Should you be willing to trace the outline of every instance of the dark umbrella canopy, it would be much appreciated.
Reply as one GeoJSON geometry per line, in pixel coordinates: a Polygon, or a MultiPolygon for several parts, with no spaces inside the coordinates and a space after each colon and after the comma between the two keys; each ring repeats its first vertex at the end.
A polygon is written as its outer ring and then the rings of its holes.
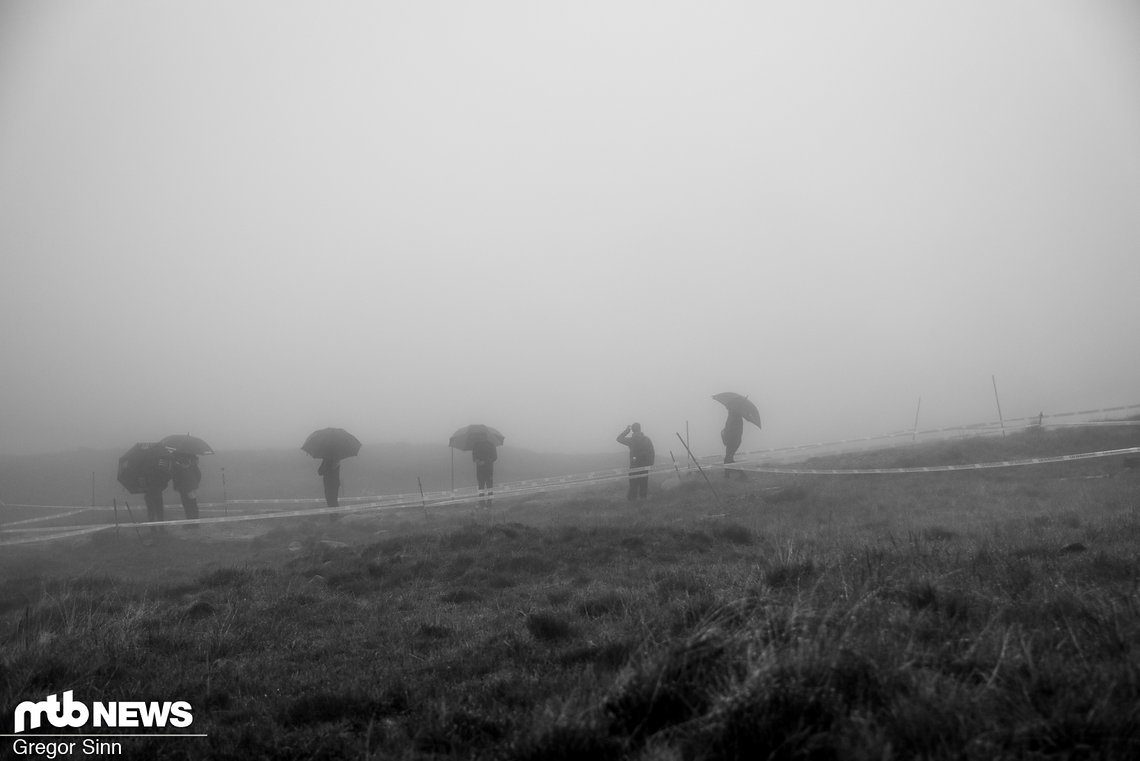
{"type": "Polygon", "coordinates": [[[723,404],[729,412],[737,415],[761,428],[761,419],[757,407],[746,397],[734,392],[724,392],[713,395],[713,399],[723,404]]]}
{"type": "Polygon", "coordinates": [[[177,452],[185,454],[198,455],[209,455],[214,454],[213,449],[203,439],[187,434],[175,434],[161,439],[159,443],[171,448],[177,452]]]}
{"type": "Polygon", "coordinates": [[[481,424],[472,424],[459,429],[450,437],[449,446],[463,451],[471,451],[476,444],[482,441],[489,441],[496,446],[501,446],[505,440],[504,435],[494,428],[481,424]]]}
{"type": "Polygon", "coordinates": [[[314,458],[339,460],[348,457],[357,456],[362,445],[356,437],[341,428],[327,428],[312,432],[300,448],[314,458]]]}
{"type": "Polygon", "coordinates": [[[160,443],[138,443],[119,458],[117,480],[132,494],[141,494],[153,490],[163,490],[171,477],[172,457],[173,449],[160,443]]]}

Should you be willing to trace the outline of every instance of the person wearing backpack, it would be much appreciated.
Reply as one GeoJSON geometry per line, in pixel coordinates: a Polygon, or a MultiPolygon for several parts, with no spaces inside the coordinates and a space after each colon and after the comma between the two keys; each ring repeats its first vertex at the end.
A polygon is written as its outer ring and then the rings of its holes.
{"type": "Polygon", "coordinates": [[[322,476],[327,507],[337,507],[341,483],[340,474],[340,460],[331,458],[324,458],[321,463],[318,469],[318,475],[322,476]]]}
{"type": "Polygon", "coordinates": [[[649,437],[642,432],[640,424],[635,422],[627,426],[622,433],[617,436],[617,442],[630,448],[630,466],[629,487],[627,498],[630,501],[647,498],[649,478],[649,467],[654,464],[655,454],[652,442],[649,437]]]}
{"type": "MultiPolygon", "coordinates": [[[[164,457],[156,461],[146,473],[144,499],[147,511],[147,521],[153,523],[164,521],[164,503],[163,492],[171,480],[170,460],[164,457]]],[[[152,525],[151,530],[152,534],[159,534],[163,530],[159,527],[152,525]]]]}
{"type": "Polygon", "coordinates": [[[493,475],[494,463],[497,459],[497,449],[495,443],[489,439],[484,438],[475,442],[472,447],[472,457],[476,467],[476,476],[478,487],[479,507],[488,508],[492,507],[493,489],[493,475]]]}
{"type": "MultiPolygon", "coordinates": [[[[734,456],[741,444],[744,424],[744,418],[738,413],[730,410],[724,427],[721,432],[721,439],[726,448],[724,460],[725,465],[735,463],[734,456]]],[[[724,477],[729,478],[730,470],[727,466],[724,470],[724,477]]],[[[745,478],[743,471],[737,471],[741,479],[745,478]]]]}
{"type": "MultiPolygon", "coordinates": [[[[172,472],[173,488],[180,496],[186,519],[199,519],[197,492],[202,479],[202,475],[197,456],[192,454],[178,453],[173,457],[172,472]]],[[[191,528],[198,528],[198,524],[192,524],[191,528]]]]}

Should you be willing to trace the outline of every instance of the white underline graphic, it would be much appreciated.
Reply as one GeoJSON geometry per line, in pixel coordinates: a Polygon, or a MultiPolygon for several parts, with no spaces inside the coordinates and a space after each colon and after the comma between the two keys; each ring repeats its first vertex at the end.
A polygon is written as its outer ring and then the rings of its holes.
{"type": "Polygon", "coordinates": [[[186,734],[164,733],[126,734],[125,733],[107,734],[80,735],[76,734],[46,734],[20,733],[18,734],[0,734],[0,737],[63,737],[81,739],[88,737],[206,737],[210,736],[206,734],[186,734]]]}

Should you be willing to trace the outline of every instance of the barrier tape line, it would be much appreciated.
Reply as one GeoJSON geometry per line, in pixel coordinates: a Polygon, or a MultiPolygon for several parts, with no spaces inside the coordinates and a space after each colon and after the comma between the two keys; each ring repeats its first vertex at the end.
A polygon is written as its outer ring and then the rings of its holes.
{"type": "MultiPolygon", "coordinates": [[[[851,475],[921,473],[975,470],[1066,462],[1140,453],[1140,447],[1127,448],[1049,457],[959,465],[923,466],[904,468],[830,469],[805,469],[748,467],[744,462],[721,466],[730,469],[769,474],[810,475],[851,475]]],[[[293,518],[403,508],[437,507],[463,504],[484,500],[486,496],[476,493],[428,501],[419,499],[374,502],[344,506],[212,518],[132,523],[124,523],[119,528],[131,526],[140,528],[229,523],[282,518],[293,518]]],[[[55,534],[2,541],[0,546],[24,544],[80,536],[117,527],[112,525],[82,527],[55,527],[55,534]]],[[[564,479],[567,483],[540,488],[535,487],[496,490],[489,499],[493,499],[532,493],[544,493],[577,486],[589,481],[564,479]]],[[[593,479],[597,482],[627,477],[628,471],[593,479]]],[[[654,466],[653,471],[659,473],[667,468],[654,466]]]]}
{"type": "MultiPolygon", "coordinates": [[[[944,433],[990,431],[995,432],[1037,427],[1038,419],[1098,415],[1128,410],[1140,410],[1140,404],[1125,404],[1125,406],[1065,412],[1006,419],[937,428],[907,429],[867,436],[856,436],[851,439],[842,439],[739,452],[738,457],[746,459],[851,444],[930,435],[944,433]]],[[[610,468],[589,473],[564,476],[549,476],[510,483],[515,484],[548,484],[590,480],[594,477],[620,477],[629,471],[625,468],[610,468]]],[[[304,505],[322,501],[319,497],[306,498],[232,499],[222,502],[204,502],[200,507],[207,508],[237,505],[304,505]]],[[[342,498],[342,500],[421,500],[420,492],[407,492],[400,494],[368,494],[360,497],[342,498]]],[[[30,508],[73,510],[113,510],[111,506],[51,505],[4,505],[0,501],[0,506],[30,508]]],[[[1047,427],[1061,427],[1091,425],[1140,426],[1140,420],[1091,420],[1085,423],[1060,423],[1047,427]]],[[[457,493],[474,493],[474,485],[459,490],[427,492],[423,493],[423,499],[442,499],[457,493]]],[[[709,455],[696,458],[702,466],[717,466],[720,455],[709,455]]],[[[651,467],[651,473],[673,469],[673,464],[664,464],[651,467]]],[[[692,460],[686,458],[676,466],[692,469],[692,460]]]]}
{"type": "MultiPolygon", "coordinates": [[[[739,457],[750,458],[766,455],[791,453],[804,450],[906,437],[927,436],[938,433],[987,431],[992,433],[1007,432],[1037,427],[1037,416],[1006,421],[1003,427],[1000,421],[922,430],[903,430],[870,436],[823,442],[818,442],[737,453],[739,457]],[[1031,421],[1022,425],[1010,425],[1017,421],[1031,421]]],[[[1124,426],[1140,426],[1140,420],[1124,420],[1122,421],[1094,421],[1050,424],[1040,427],[1124,426]]],[[[1061,413],[1053,416],[1058,417],[1124,409],[1140,409],[1140,405],[1119,408],[1109,408],[1081,413],[1061,413]]],[[[719,455],[697,458],[703,464],[714,464],[719,455]]]]}
{"type": "MultiPolygon", "coordinates": [[[[54,534],[0,542],[0,546],[46,541],[97,532],[109,529],[133,527],[167,527],[191,525],[209,525],[281,518],[293,518],[392,509],[448,506],[479,501],[488,498],[477,493],[428,501],[421,500],[417,492],[414,500],[406,500],[395,502],[381,501],[341,506],[262,513],[223,517],[122,523],[118,526],[111,524],[83,527],[72,526],[54,527],[46,530],[58,531],[54,534]]],[[[529,490],[516,489],[509,491],[495,491],[493,498],[522,494],[529,490]]],[[[27,529],[27,531],[36,531],[39,529],[27,529]]]]}
{"type": "Polygon", "coordinates": [[[1079,422],[1051,423],[1048,427],[1052,428],[1075,427],[1133,427],[1140,426],[1140,420],[1126,420],[1122,421],[1087,421],[1079,422]]]}
{"type": "MultiPolygon", "coordinates": [[[[77,530],[84,527],[81,523],[76,525],[54,526],[30,528],[6,528],[0,529],[0,533],[5,534],[45,534],[62,530],[77,530]]],[[[101,527],[114,524],[101,524],[88,524],[86,527],[96,526],[101,527]]]]}
{"type": "Polygon", "coordinates": [[[293,511],[214,518],[140,522],[136,523],[126,522],[118,525],[110,524],[86,527],[54,527],[59,533],[50,535],[31,537],[0,542],[0,546],[5,546],[55,540],[113,529],[119,529],[153,527],[165,527],[242,522],[267,519],[304,517],[314,515],[340,513],[376,509],[377,505],[370,504],[299,511],[293,511]]]}
{"type": "Polygon", "coordinates": [[[1140,453],[1140,446],[1121,449],[1038,458],[957,465],[921,466],[898,468],[826,469],[804,469],[724,466],[728,469],[770,474],[811,475],[848,475],[922,473],[974,470],[1046,464],[1099,458],[1140,453]]]}
{"type": "MultiPolygon", "coordinates": [[[[1140,410],[1140,404],[1068,412],[1056,413],[946,427],[916,430],[906,429],[874,435],[741,452],[737,456],[746,459],[767,455],[791,453],[805,450],[906,437],[928,436],[940,433],[1012,430],[1037,427],[1039,418],[1057,418],[1135,410],[1140,410]]],[[[590,473],[530,479],[511,484],[554,484],[575,481],[591,480],[596,477],[620,477],[628,472],[623,468],[614,468],[590,473]]],[[[258,504],[301,504],[321,502],[319,497],[307,498],[235,499],[220,503],[202,503],[200,507],[258,504]]],[[[105,511],[114,509],[108,506],[8,504],[7,507],[105,511]]],[[[366,500],[419,500],[419,492],[394,495],[368,495],[341,499],[366,500]]],[[[1140,426],[1140,420],[1121,420],[1117,421],[1092,421],[1077,423],[1058,423],[1056,427],[1092,425],[1140,426]]],[[[461,490],[424,493],[423,499],[441,498],[445,495],[474,491],[475,487],[465,487],[461,490]]],[[[717,466],[720,455],[709,455],[695,458],[702,465],[717,466]]],[[[672,470],[672,463],[652,467],[651,472],[672,470]]],[[[692,468],[691,461],[685,457],[684,464],[678,463],[677,467],[692,468]]]]}
{"type": "MultiPolygon", "coordinates": [[[[459,495],[443,492],[443,497],[430,500],[422,500],[417,492],[414,499],[395,501],[375,501],[362,504],[241,515],[223,517],[122,523],[117,527],[168,527],[190,525],[210,525],[282,518],[293,518],[392,509],[450,506],[481,501],[488,498],[477,493],[459,495]]],[[[4,546],[65,538],[116,528],[113,524],[86,527],[72,526],[51,527],[44,530],[53,530],[57,533],[0,542],[0,546],[4,546]]],[[[504,487],[495,489],[491,499],[541,493],[579,486],[586,481],[560,477],[565,483],[546,487],[508,488],[504,487]]],[[[608,474],[602,480],[610,480],[628,477],[628,470],[622,470],[618,473],[608,474]]]]}
{"type": "Polygon", "coordinates": [[[8,540],[0,542],[0,546],[7,546],[27,544],[81,536],[86,534],[90,534],[105,530],[109,528],[114,528],[113,524],[112,526],[101,526],[87,527],[80,529],[74,529],[64,532],[47,536],[39,536],[8,540]]]}
{"type": "Polygon", "coordinates": [[[72,510],[86,510],[111,509],[109,506],[105,508],[101,507],[77,505],[55,505],[33,504],[9,503],[0,503],[0,508],[26,508],[49,509],[72,510]]]}
{"type": "MultiPolygon", "coordinates": [[[[721,467],[758,473],[800,475],[843,475],[920,473],[986,469],[1061,462],[1137,453],[1140,447],[1052,457],[960,465],[862,469],[805,469],[764,467],[747,464],[749,459],[800,450],[910,436],[959,431],[1000,430],[1018,428],[1010,423],[1021,421],[1037,421],[1042,417],[1061,417],[1140,409],[1140,404],[1118,407],[1016,419],[1004,422],[993,422],[918,431],[902,430],[886,434],[741,453],[742,461],[729,465],[717,462],[719,455],[692,458],[698,463],[711,468],[721,467]]],[[[486,498],[473,486],[458,490],[344,498],[354,503],[340,507],[268,512],[222,517],[120,524],[140,527],[214,524],[387,509],[449,506],[475,502],[486,498]]],[[[627,478],[631,471],[623,467],[562,476],[554,476],[507,483],[492,489],[492,498],[504,498],[544,493],[627,478]]],[[[27,529],[12,529],[7,527],[68,517],[85,512],[113,510],[115,507],[104,507],[10,504],[0,503],[4,507],[67,509],[73,511],[63,515],[35,517],[0,526],[0,532],[43,532],[38,536],[0,542],[0,546],[30,543],[84,535],[116,527],[110,524],[95,526],[58,526],[27,529]]],[[[223,503],[205,503],[199,507],[214,509],[231,505],[307,504],[320,502],[319,498],[234,500],[223,503]]],[[[650,475],[673,472],[682,466],[675,463],[664,463],[645,469],[650,475]]],[[[1136,425],[1139,421],[1093,421],[1066,425],[1104,424],[1109,425],[1136,425]]],[[[692,460],[686,459],[683,466],[687,472],[693,470],[692,460]]],[[[1038,422],[1029,422],[1025,427],[1036,427],[1038,422]]]]}
{"type": "Polygon", "coordinates": [[[23,525],[61,519],[88,512],[86,507],[81,509],[77,509],[67,513],[36,517],[0,524],[0,530],[11,530],[10,527],[14,526],[23,525]]]}

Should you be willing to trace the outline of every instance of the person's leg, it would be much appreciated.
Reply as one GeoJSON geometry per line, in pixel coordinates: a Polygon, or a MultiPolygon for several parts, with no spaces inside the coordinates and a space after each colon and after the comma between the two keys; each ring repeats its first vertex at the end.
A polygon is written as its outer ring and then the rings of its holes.
{"type": "Polygon", "coordinates": [[[629,499],[632,500],[644,498],[645,494],[645,487],[644,480],[646,476],[646,469],[638,467],[631,470],[630,475],[630,488],[629,499]]]}
{"type": "MultiPolygon", "coordinates": [[[[164,519],[164,508],[163,497],[161,491],[156,493],[149,493],[145,495],[145,499],[147,508],[147,518],[148,522],[162,522],[164,519]]],[[[161,528],[157,526],[151,526],[151,532],[156,533],[160,532],[161,528]]]]}
{"type": "MultiPolygon", "coordinates": [[[[738,451],[739,443],[730,443],[726,445],[726,452],[724,460],[725,465],[731,464],[735,462],[734,457],[735,453],[738,451]]],[[[731,469],[724,467],[724,477],[726,478],[730,477],[731,469]]]]}
{"type": "MultiPolygon", "coordinates": [[[[182,503],[184,510],[185,518],[191,520],[197,520],[199,516],[198,502],[195,491],[185,493],[181,494],[182,503]]],[[[198,529],[199,525],[191,525],[190,528],[198,529]]]]}
{"type": "Polygon", "coordinates": [[[639,478],[639,498],[646,499],[648,495],[649,476],[647,472],[639,478]]]}
{"type": "Polygon", "coordinates": [[[476,472],[478,492],[478,507],[486,507],[485,491],[488,486],[487,466],[480,464],[476,464],[476,472]]]}

